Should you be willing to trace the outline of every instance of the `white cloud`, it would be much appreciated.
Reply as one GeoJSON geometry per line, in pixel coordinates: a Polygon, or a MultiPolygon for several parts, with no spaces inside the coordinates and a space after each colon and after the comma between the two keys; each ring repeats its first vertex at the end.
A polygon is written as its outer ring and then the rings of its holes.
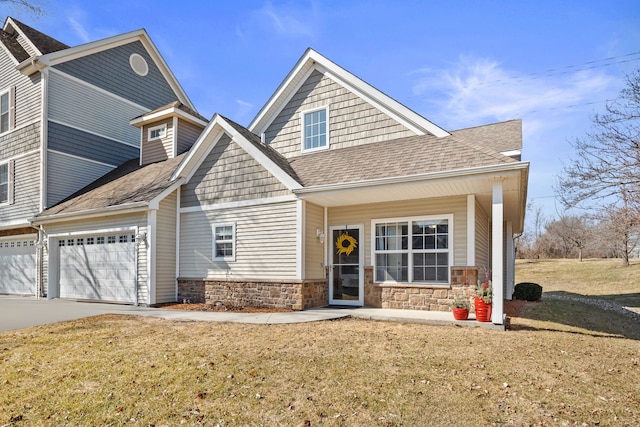
{"type": "Polygon", "coordinates": [[[602,72],[595,70],[582,71],[545,76],[536,74],[528,75],[502,68],[498,62],[483,58],[461,57],[459,61],[449,69],[438,71],[427,69],[420,69],[415,73],[421,76],[413,88],[414,96],[425,99],[437,116],[445,118],[451,128],[461,127],[534,115],[529,121],[529,129],[535,129],[539,124],[535,121],[558,121],[558,112],[570,106],[582,105],[606,99],[614,79],[602,72]]]}
{"type": "Polygon", "coordinates": [[[93,41],[88,32],[82,24],[74,17],[72,16],[68,18],[71,26],[79,39],[84,43],[89,43],[87,42],[93,41]]]}
{"type": "Polygon", "coordinates": [[[273,2],[267,1],[263,6],[254,13],[254,20],[258,22],[271,31],[279,36],[292,37],[309,37],[314,35],[314,26],[315,8],[312,2],[309,8],[301,7],[297,4],[283,5],[274,6],[273,2]]]}

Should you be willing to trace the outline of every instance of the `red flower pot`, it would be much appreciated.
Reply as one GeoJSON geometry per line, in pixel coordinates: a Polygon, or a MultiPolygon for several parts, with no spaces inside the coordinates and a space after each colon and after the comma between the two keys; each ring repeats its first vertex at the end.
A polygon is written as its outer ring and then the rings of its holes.
{"type": "Polygon", "coordinates": [[[466,320],[468,319],[469,311],[467,308],[455,308],[455,307],[451,310],[453,311],[453,315],[455,320],[466,320]]]}
{"type": "Polygon", "coordinates": [[[474,301],[476,320],[479,322],[487,322],[491,321],[492,305],[485,303],[482,298],[476,297],[474,301]]]}

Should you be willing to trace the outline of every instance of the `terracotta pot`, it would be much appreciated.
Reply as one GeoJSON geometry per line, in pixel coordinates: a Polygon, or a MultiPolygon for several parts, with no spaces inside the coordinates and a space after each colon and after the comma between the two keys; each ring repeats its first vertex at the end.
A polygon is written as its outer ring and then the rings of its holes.
{"type": "Polygon", "coordinates": [[[492,306],[493,305],[485,303],[482,298],[477,297],[474,299],[475,313],[476,317],[476,321],[481,322],[491,322],[492,306]]]}
{"type": "Polygon", "coordinates": [[[469,311],[467,308],[453,308],[452,311],[453,311],[453,315],[455,320],[466,320],[468,319],[469,311]]]}

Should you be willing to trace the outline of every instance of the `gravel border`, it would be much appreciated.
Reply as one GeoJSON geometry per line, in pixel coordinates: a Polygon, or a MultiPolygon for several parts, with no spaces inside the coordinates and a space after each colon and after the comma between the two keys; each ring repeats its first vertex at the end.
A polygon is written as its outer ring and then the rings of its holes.
{"type": "Polygon", "coordinates": [[[543,294],[543,298],[546,298],[560,300],[573,301],[596,306],[604,310],[613,311],[617,312],[631,318],[632,319],[640,322],[640,313],[635,311],[640,309],[623,306],[614,302],[598,299],[570,295],[552,294],[543,294]]]}

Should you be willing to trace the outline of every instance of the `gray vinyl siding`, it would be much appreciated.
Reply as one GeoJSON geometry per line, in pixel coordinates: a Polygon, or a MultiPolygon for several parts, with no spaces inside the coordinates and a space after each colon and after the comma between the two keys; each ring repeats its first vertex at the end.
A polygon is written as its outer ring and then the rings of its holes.
{"type": "Polygon", "coordinates": [[[138,107],[116,97],[108,95],[89,86],[81,84],[59,73],[50,72],[48,82],[48,119],[79,129],[83,129],[110,139],[138,147],[140,142],[140,130],[130,125],[130,120],[149,111],[142,107],[138,107]]]}
{"type": "Polygon", "coordinates": [[[64,72],[131,101],[151,109],[170,103],[178,99],[158,68],[140,41],[136,41],[124,45],[73,60],[57,65],[53,67],[64,72]],[[147,62],[150,72],[145,76],[140,76],[133,71],[129,63],[129,56],[135,53],[140,54],[147,62]]]}
{"type": "Polygon", "coordinates": [[[454,238],[454,265],[466,265],[466,235],[467,231],[466,216],[466,196],[457,197],[411,200],[405,201],[329,208],[328,217],[329,226],[339,226],[364,224],[365,238],[364,242],[365,256],[365,265],[372,265],[371,248],[371,220],[380,219],[454,214],[453,230],[454,238]]]}
{"type": "Polygon", "coordinates": [[[3,161],[12,157],[39,149],[40,145],[40,123],[37,122],[30,125],[12,131],[0,136],[0,161],[3,161]]]}
{"type": "Polygon", "coordinates": [[[173,193],[160,203],[160,208],[157,215],[156,268],[156,303],[172,302],[176,302],[176,248],[177,198],[177,194],[173,193]]]}
{"type": "Polygon", "coordinates": [[[293,157],[301,154],[302,133],[300,112],[329,105],[329,140],[331,149],[336,149],[415,135],[413,132],[391,118],[318,71],[314,71],[270,125],[264,134],[266,142],[287,157],[293,157]]]}
{"type": "MultiPolygon", "coordinates": [[[[147,232],[147,215],[145,211],[140,213],[121,215],[111,215],[98,218],[72,221],[46,225],[44,227],[47,235],[70,233],[81,233],[86,235],[95,234],[102,230],[110,230],[122,228],[138,227],[139,232],[147,232]]],[[[147,289],[147,248],[144,244],[136,245],[137,249],[137,258],[138,266],[137,270],[138,290],[138,302],[141,304],[147,304],[147,289]]],[[[51,264],[50,255],[51,247],[45,253],[45,262],[48,270],[51,264]]],[[[49,273],[46,273],[45,277],[50,277],[49,273]]],[[[50,272],[55,275],[56,272],[50,272]]],[[[54,251],[58,248],[53,248],[54,251]]]]}
{"type": "Polygon", "coordinates": [[[48,147],[49,149],[91,160],[97,161],[115,166],[122,164],[126,161],[139,156],[139,149],[131,146],[119,143],[115,141],[52,122],[48,123],[48,147]]]}
{"type": "Polygon", "coordinates": [[[202,132],[204,128],[201,126],[190,123],[179,119],[178,123],[177,136],[177,151],[176,155],[179,155],[186,151],[190,149],[202,132]]]}
{"type": "Polygon", "coordinates": [[[296,279],[296,201],[224,210],[181,213],[180,252],[180,278],[250,279],[273,280],[296,279]],[[235,223],[236,231],[236,261],[212,261],[213,247],[212,223],[235,223]]]}
{"type": "Polygon", "coordinates": [[[262,198],[267,198],[292,194],[287,188],[239,146],[228,137],[224,135],[204,161],[189,182],[183,188],[181,199],[181,207],[188,207],[262,198]]]}
{"type": "Polygon", "coordinates": [[[490,260],[489,254],[490,248],[489,223],[489,218],[482,208],[480,206],[478,202],[476,202],[475,213],[476,219],[475,223],[476,231],[476,240],[475,244],[476,252],[476,266],[490,268],[489,264],[490,260]]]}
{"type": "Polygon", "coordinates": [[[113,168],[109,166],[49,151],[47,159],[47,206],[49,207],[54,205],[95,180],[112,170],[113,168]]]}
{"type": "Polygon", "coordinates": [[[39,208],[40,170],[39,166],[40,156],[38,150],[28,155],[14,158],[14,203],[10,205],[4,205],[0,206],[0,223],[21,220],[25,222],[39,212],[39,208]]]}
{"type": "Polygon", "coordinates": [[[148,126],[144,126],[142,130],[142,148],[141,152],[142,160],[142,164],[154,163],[172,158],[174,130],[173,120],[171,119],[166,120],[154,123],[148,126]],[[165,137],[151,140],[148,139],[148,133],[149,129],[163,124],[166,124],[167,128],[165,137]]]}
{"type": "Polygon", "coordinates": [[[317,230],[324,230],[324,208],[306,201],[305,206],[305,250],[304,254],[305,264],[305,272],[304,279],[320,279],[324,277],[324,245],[317,236],[317,230]]]}

